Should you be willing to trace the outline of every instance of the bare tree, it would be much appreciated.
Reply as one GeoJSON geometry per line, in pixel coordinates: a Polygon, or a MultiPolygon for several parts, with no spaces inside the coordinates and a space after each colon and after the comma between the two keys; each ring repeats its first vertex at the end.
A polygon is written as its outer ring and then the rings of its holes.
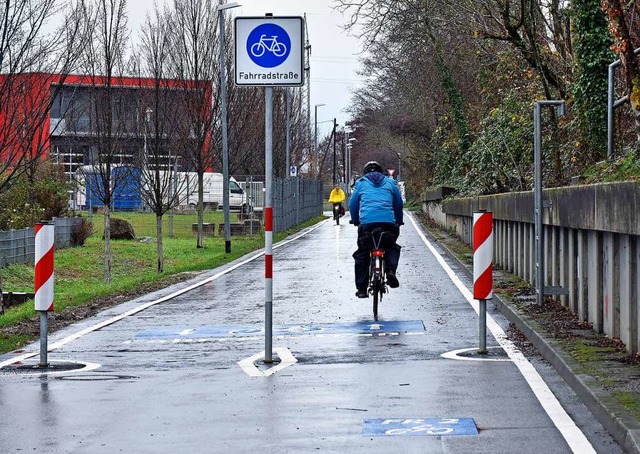
{"type": "Polygon", "coordinates": [[[94,193],[104,207],[104,279],[108,284],[111,280],[111,233],[110,224],[111,208],[114,197],[130,177],[126,172],[114,172],[115,167],[122,162],[122,157],[128,155],[124,138],[135,126],[136,99],[128,94],[129,88],[125,88],[121,82],[125,67],[125,54],[129,39],[126,11],[126,0],[95,0],[84,9],[84,20],[93,30],[92,40],[85,46],[83,64],[86,72],[89,89],[87,108],[91,119],[91,129],[97,140],[89,158],[93,181],[87,180],[92,187],[94,193]]]}
{"type": "Polygon", "coordinates": [[[204,189],[203,174],[212,168],[214,156],[213,150],[220,148],[220,137],[213,133],[213,127],[219,123],[219,90],[213,88],[213,81],[217,80],[218,68],[218,48],[216,3],[208,0],[174,0],[171,27],[171,70],[173,75],[182,84],[185,95],[185,129],[188,133],[183,142],[184,158],[191,170],[198,174],[198,202],[197,207],[198,219],[197,248],[204,247],[203,221],[204,217],[203,193],[204,189]]]}
{"type": "Polygon", "coordinates": [[[469,27],[460,25],[460,4],[438,1],[403,0],[398,2],[383,0],[359,0],[354,2],[336,1],[337,8],[347,14],[347,29],[359,36],[368,52],[361,59],[363,66],[361,74],[367,77],[367,83],[354,93],[350,109],[355,119],[353,126],[359,133],[357,145],[352,154],[354,168],[375,157],[396,167],[399,153],[404,161],[426,161],[422,168],[434,168],[435,150],[429,146],[436,129],[446,131],[451,147],[452,160],[456,165],[450,174],[462,173],[473,136],[472,120],[478,115],[476,106],[481,105],[475,72],[469,71],[469,67],[476,67],[476,51],[469,27]]]}
{"type": "Polygon", "coordinates": [[[46,152],[50,130],[45,123],[57,90],[77,62],[77,49],[83,47],[82,24],[78,16],[81,1],[69,4],[63,14],[63,24],[52,32],[45,31],[52,20],[61,11],[54,0],[8,0],[0,4],[0,105],[0,116],[2,120],[2,130],[0,134],[0,147],[2,154],[0,161],[0,192],[10,185],[12,181],[35,166],[46,152]]]}
{"type": "MultiPolygon", "coordinates": [[[[48,149],[50,130],[46,120],[57,91],[66,77],[73,69],[77,59],[76,45],[83,46],[82,23],[79,19],[78,12],[82,1],[70,2],[62,12],[54,0],[6,0],[0,4],[0,80],[0,192],[7,190],[16,180],[26,173],[29,178],[35,178],[36,165],[41,162],[48,149]],[[62,18],[62,24],[56,28],[51,26],[52,20],[62,18]]],[[[2,295],[0,291],[0,314],[2,311],[2,295]]],[[[2,276],[0,272],[0,289],[2,286],[2,276]]]]}
{"type": "Polygon", "coordinates": [[[143,153],[138,160],[138,166],[141,170],[142,178],[142,197],[144,202],[156,214],[157,260],[157,270],[160,274],[164,270],[163,227],[162,220],[165,213],[178,205],[178,197],[187,181],[177,177],[177,162],[180,157],[179,138],[184,135],[179,132],[180,123],[174,119],[183,112],[179,110],[183,106],[184,92],[181,88],[176,89],[176,83],[166,78],[170,49],[170,40],[168,28],[170,13],[167,9],[161,11],[156,4],[152,17],[148,15],[142,30],[142,42],[140,48],[143,69],[143,73],[152,80],[152,87],[140,86],[139,117],[142,122],[141,128],[144,139],[143,153]]]}

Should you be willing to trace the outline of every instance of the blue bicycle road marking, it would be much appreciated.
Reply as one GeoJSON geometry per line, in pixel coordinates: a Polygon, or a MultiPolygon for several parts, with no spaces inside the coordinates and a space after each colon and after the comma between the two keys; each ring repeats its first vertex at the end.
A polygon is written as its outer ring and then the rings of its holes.
{"type": "Polygon", "coordinates": [[[275,24],[267,23],[258,26],[251,31],[247,39],[246,46],[247,53],[252,61],[259,66],[266,68],[272,68],[280,65],[287,60],[291,50],[291,40],[287,32],[281,27],[275,24]]]}
{"type": "Polygon", "coordinates": [[[362,435],[365,436],[442,436],[465,435],[479,435],[475,422],[472,418],[380,418],[378,419],[369,419],[363,420],[362,435]]]}
{"type": "MultiPolygon", "coordinates": [[[[407,333],[425,332],[424,323],[420,320],[412,320],[408,321],[391,321],[339,323],[321,323],[277,325],[273,327],[273,336],[296,336],[308,334],[374,334],[407,333]]],[[[172,326],[149,329],[136,334],[135,339],[141,340],[185,338],[183,339],[206,338],[242,337],[261,335],[264,333],[264,327],[260,325],[222,325],[218,326],[191,327],[185,326],[172,326]]]]}

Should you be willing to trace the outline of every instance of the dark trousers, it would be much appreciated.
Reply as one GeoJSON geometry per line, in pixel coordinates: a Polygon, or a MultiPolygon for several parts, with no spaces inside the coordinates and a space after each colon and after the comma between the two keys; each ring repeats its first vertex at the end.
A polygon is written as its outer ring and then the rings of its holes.
{"type": "Polygon", "coordinates": [[[371,224],[363,224],[358,227],[358,248],[352,255],[355,262],[355,281],[357,289],[367,289],[369,277],[370,252],[374,247],[371,234],[375,228],[382,228],[385,232],[382,247],[385,251],[385,265],[386,269],[395,272],[398,266],[401,247],[396,242],[399,235],[399,228],[397,225],[388,223],[375,223],[371,224]]]}

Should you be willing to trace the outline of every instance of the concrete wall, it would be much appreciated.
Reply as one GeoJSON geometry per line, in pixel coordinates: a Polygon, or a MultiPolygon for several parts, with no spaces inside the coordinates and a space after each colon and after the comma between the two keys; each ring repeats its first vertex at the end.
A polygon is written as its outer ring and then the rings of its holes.
{"type": "MultiPolygon", "coordinates": [[[[640,341],[639,319],[640,275],[640,183],[623,182],[549,189],[543,192],[543,200],[551,202],[550,208],[543,209],[543,233],[545,245],[545,286],[560,286],[568,291],[568,295],[558,296],[558,300],[584,320],[591,322],[595,330],[623,341],[631,353],[638,352],[640,341]]],[[[535,273],[534,197],[531,191],[469,198],[452,198],[440,200],[425,195],[423,208],[439,226],[453,232],[465,243],[472,245],[472,213],[480,209],[494,212],[494,263],[534,285],[535,273]]]]}

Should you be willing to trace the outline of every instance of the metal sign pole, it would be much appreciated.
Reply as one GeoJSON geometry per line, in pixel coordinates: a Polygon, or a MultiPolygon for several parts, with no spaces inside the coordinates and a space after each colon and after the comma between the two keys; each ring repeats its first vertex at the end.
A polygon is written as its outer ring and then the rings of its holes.
{"type": "Polygon", "coordinates": [[[536,302],[540,307],[543,303],[545,291],[544,285],[545,275],[544,261],[543,214],[542,210],[543,206],[542,173],[542,161],[541,106],[551,106],[556,108],[558,116],[564,116],[564,101],[560,100],[537,101],[534,106],[534,220],[534,224],[536,247],[536,302]]]}
{"type": "MultiPolygon", "coordinates": [[[[302,17],[275,17],[270,12],[263,17],[239,17],[235,19],[235,83],[239,86],[265,86],[265,197],[263,210],[265,231],[265,348],[264,363],[273,363],[272,344],[273,258],[272,254],[273,244],[273,158],[272,154],[273,140],[273,86],[302,86],[304,82],[304,43],[303,39],[304,21],[302,17]]],[[[291,158],[288,152],[287,167],[291,158]]]]}
{"type": "Polygon", "coordinates": [[[269,86],[265,88],[265,191],[264,212],[265,234],[265,352],[264,363],[273,363],[272,350],[272,306],[273,284],[272,280],[273,266],[272,248],[273,244],[273,220],[272,197],[272,175],[273,171],[272,150],[273,110],[273,88],[269,86]]]}
{"type": "Polygon", "coordinates": [[[534,107],[534,208],[535,212],[534,223],[534,232],[536,244],[536,302],[540,307],[543,301],[544,271],[542,219],[542,169],[541,146],[541,106],[537,102],[534,107]]]}

